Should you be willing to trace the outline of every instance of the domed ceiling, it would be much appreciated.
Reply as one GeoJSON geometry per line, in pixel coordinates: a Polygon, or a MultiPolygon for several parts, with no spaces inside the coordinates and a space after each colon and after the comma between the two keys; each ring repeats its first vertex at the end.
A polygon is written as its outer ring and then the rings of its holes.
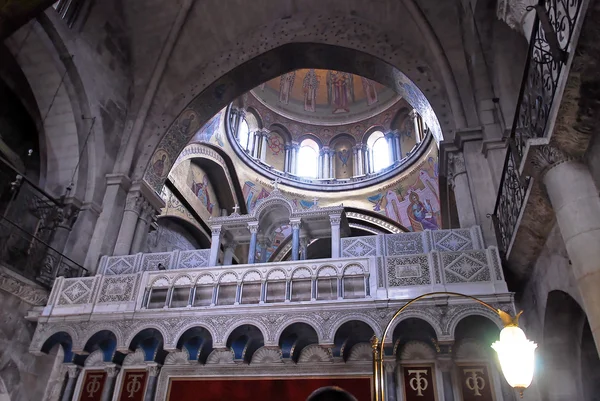
{"type": "Polygon", "coordinates": [[[324,125],[333,125],[353,123],[369,118],[386,110],[399,100],[400,96],[392,90],[366,78],[348,73],[331,70],[307,69],[300,69],[283,75],[260,85],[251,91],[252,95],[267,107],[285,117],[305,123],[324,125]]]}

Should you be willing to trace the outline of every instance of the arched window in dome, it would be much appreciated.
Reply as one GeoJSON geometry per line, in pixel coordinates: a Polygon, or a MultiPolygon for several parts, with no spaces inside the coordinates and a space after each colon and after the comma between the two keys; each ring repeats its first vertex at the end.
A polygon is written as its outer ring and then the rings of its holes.
{"type": "Polygon", "coordinates": [[[317,178],[318,171],[319,151],[319,146],[313,139],[306,139],[301,142],[298,154],[297,169],[297,175],[302,177],[311,178],[317,178]]]}
{"type": "Polygon", "coordinates": [[[391,163],[389,156],[390,155],[389,144],[384,135],[382,131],[375,131],[368,137],[367,144],[370,154],[371,168],[372,172],[377,172],[382,170],[390,165],[391,163]]]}
{"type": "Polygon", "coordinates": [[[238,140],[242,148],[247,151],[249,147],[249,128],[248,123],[244,117],[240,121],[238,128],[238,140]]]}

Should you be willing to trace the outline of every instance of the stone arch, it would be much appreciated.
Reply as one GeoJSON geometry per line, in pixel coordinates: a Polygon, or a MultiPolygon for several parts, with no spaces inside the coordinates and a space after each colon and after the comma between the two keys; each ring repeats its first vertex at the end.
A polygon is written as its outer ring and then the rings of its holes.
{"type": "MultiPolygon", "coordinates": [[[[321,67],[342,70],[364,76],[387,85],[411,101],[418,110],[438,140],[443,140],[442,126],[445,132],[453,132],[454,125],[448,115],[449,109],[445,101],[444,87],[433,79],[423,80],[422,87],[434,104],[433,109],[428,99],[401,70],[420,80],[419,72],[412,66],[402,64],[412,64],[414,59],[398,56],[402,51],[389,49],[392,56],[378,58],[373,54],[365,52],[367,48],[349,44],[345,47],[341,44],[342,40],[338,37],[335,45],[329,42],[328,34],[315,36],[314,32],[302,43],[279,44],[270,50],[264,49],[255,49],[254,58],[237,65],[231,65],[231,70],[224,76],[210,78],[213,82],[210,86],[206,78],[202,76],[204,71],[223,71],[223,66],[212,68],[209,64],[192,71],[189,81],[206,82],[205,89],[196,96],[197,86],[189,89],[189,95],[195,99],[187,105],[187,111],[198,109],[199,121],[205,121],[234,99],[260,83],[302,66],[313,65],[321,67]],[[282,63],[283,54],[295,54],[293,58],[286,63],[282,63]],[[260,72],[258,76],[248,76],[247,70],[260,72]],[[443,119],[441,124],[433,111],[434,107],[443,119]]],[[[177,119],[167,131],[167,124],[174,120],[175,115],[186,107],[185,94],[170,102],[161,118],[162,122],[154,125],[159,132],[147,135],[154,143],[150,143],[148,149],[139,149],[142,153],[134,176],[143,176],[150,186],[158,190],[165,178],[157,175],[148,168],[155,152],[165,153],[166,147],[156,142],[173,142],[175,137],[182,134],[181,124],[177,119]]],[[[362,20],[359,29],[355,20],[331,17],[329,22],[330,26],[347,26],[350,31],[368,29],[362,20]]],[[[458,125],[464,125],[464,115],[461,102],[456,91],[452,91],[453,111],[463,116],[457,120],[458,125]]],[[[378,31],[377,27],[369,25],[369,38],[378,31]]],[[[229,63],[218,56],[210,64],[229,63]]],[[[181,149],[173,149],[172,160],[181,149]]],[[[248,54],[246,49],[235,54],[248,54]]],[[[457,86],[452,79],[448,84],[457,86]]],[[[262,33],[257,32],[257,41],[262,33]]],[[[184,129],[184,135],[191,134],[184,129]]],[[[290,29],[295,24],[289,24],[290,29]]],[[[178,139],[179,143],[186,142],[178,139]]]]}
{"type": "Polygon", "coordinates": [[[204,227],[198,223],[199,222],[190,215],[171,214],[171,208],[165,208],[163,214],[157,217],[157,221],[160,227],[161,222],[167,226],[169,221],[175,224],[181,225],[185,229],[190,232],[191,236],[202,246],[208,247],[210,243],[210,235],[204,227]]]}
{"type": "Polygon", "coordinates": [[[101,332],[109,332],[113,335],[116,342],[116,346],[118,350],[120,344],[122,344],[123,340],[123,335],[120,329],[114,325],[104,325],[100,326],[97,326],[86,332],[86,336],[81,338],[83,339],[77,344],[77,350],[83,350],[87,352],[91,352],[86,349],[90,342],[90,340],[95,340],[92,338],[101,332]]]}
{"type": "Polygon", "coordinates": [[[324,277],[337,277],[338,273],[338,270],[334,267],[336,266],[327,264],[319,268],[316,273],[315,276],[319,278],[324,277]]]}
{"type": "Polygon", "coordinates": [[[205,273],[200,274],[197,278],[194,284],[194,285],[203,284],[212,284],[216,283],[216,279],[214,275],[213,274],[209,272],[205,272],[205,273]],[[202,281],[203,277],[209,277],[211,280],[211,282],[205,282],[203,279],[202,281]]]}
{"type": "Polygon", "coordinates": [[[301,144],[304,140],[309,139],[314,141],[317,145],[319,149],[322,149],[325,144],[322,141],[318,136],[311,132],[307,132],[302,134],[302,135],[298,137],[298,143],[301,144]]]}
{"type": "Polygon", "coordinates": [[[236,202],[241,208],[245,206],[242,191],[236,175],[231,173],[235,168],[229,156],[221,149],[211,144],[203,142],[194,142],[187,145],[181,152],[173,164],[171,171],[180,163],[187,160],[191,160],[209,174],[209,180],[213,183],[227,182],[227,187],[223,186],[215,186],[215,191],[222,209],[226,209],[231,212],[236,202]]]}
{"type": "Polygon", "coordinates": [[[199,327],[208,331],[208,332],[213,339],[217,338],[213,327],[210,326],[203,323],[194,322],[188,324],[184,326],[176,332],[173,336],[173,343],[168,347],[174,349],[179,342],[183,334],[185,334],[187,331],[196,327],[199,327]]]}
{"type": "Polygon", "coordinates": [[[227,343],[231,334],[237,329],[245,325],[252,326],[256,327],[261,333],[265,342],[266,343],[272,340],[273,335],[265,325],[260,322],[256,320],[248,319],[243,319],[239,321],[236,321],[236,325],[228,329],[223,333],[221,337],[223,343],[227,343]]]}
{"type": "Polygon", "coordinates": [[[72,180],[74,185],[68,196],[75,196],[81,200],[101,200],[102,192],[98,185],[97,155],[104,152],[104,144],[102,140],[97,140],[98,130],[92,128],[91,113],[84,87],[76,65],[70,57],[66,57],[68,50],[46,16],[42,16],[37,20],[24,27],[5,42],[12,53],[17,55],[16,60],[24,74],[34,95],[42,120],[39,128],[41,146],[45,147],[46,154],[42,155],[42,176],[45,176],[45,182],[39,182],[45,190],[56,196],[63,195],[72,180]],[[34,64],[27,60],[35,60],[34,64]]]}
{"type": "Polygon", "coordinates": [[[435,333],[437,338],[443,338],[444,336],[443,331],[439,323],[435,317],[430,315],[422,310],[413,310],[409,309],[406,310],[394,320],[390,326],[388,333],[385,340],[386,344],[394,342],[392,339],[394,331],[395,331],[399,324],[409,319],[417,319],[423,321],[428,324],[432,328],[435,333]]]}
{"type": "Polygon", "coordinates": [[[357,141],[355,137],[347,133],[339,133],[330,139],[328,143],[328,146],[333,147],[336,141],[341,140],[348,140],[353,146],[356,145],[357,141]]]}
{"type": "Polygon", "coordinates": [[[292,141],[292,136],[288,129],[283,124],[277,123],[273,123],[269,128],[269,130],[277,132],[283,138],[286,143],[286,144],[290,144],[292,141]]]}
{"type": "Polygon", "coordinates": [[[426,343],[422,341],[410,341],[404,345],[400,351],[399,359],[404,360],[425,360],[432,361],[436,359],[436,352],[431,345],[426,343]]]}
{"type": "Polygon", "coordinates": [[[360,314],[349,314],[343,316],[337,320],[332,324],[330,329],[328,333],[328,339],[333,342],[335,334],[343,324],[352,321],[358,321],[369,325],[377,337],[380,338],[382,333],[381,327],[378,322],[374,319],[368,316],[360,314]]]}
{"type": "Polygon", "coordinates": [[[123,349],[131,349],[132,342],[136,336],[144,331],[149,329],[153,329],[159,332],[162,337],[162,341],[166,344],[166,340],[170,338],[168,334],[164,328],[154,323],[149,323],[140,326],[131,331],[129,335],[125,338],[125,342],[123,345],[123,349]]]}
{"type": "Polygon", "coordinates": [[[248,118],[246,118],[248,122],[250,130],[251,129],[259,129],[263,128],[263,122],[262,118],[260,114],[255,108],[250,106],[251,107],[246,108],[246,116],[250,115],[254,120],[255,121],[248,121],[248,118]]]}
{"type": "Polygon", "coordinates": [[[43,341],[39,341],[39,349],[33,349],[34,352],[40,354],[42,353],[47,354],[58,344],[62,347],[64,354],[64,362],[67,363],[72,362],[73,356],[73,345],[74,341],[73,338],[77,338],[75,331],[67,327],[57,327],[50,333],[44,337],[43,341]]]}
{"type": "Polygon", "coordinates": [[[221,273],[218,279],[219,284],[222,283],[230,283],[237,282],[239,279],[239,275],[234,271],[226,271],[222,273],[221,273]],[[227,279],[227,281],[223,280],[227,279]]]}
{"type": "Polygon", "coordinates": [[[166,275],[160,275],[156,277],[150,282],[149,283],[149,287],[155,287],[155,283],[157,287],[168,287],[172,285],[172,280],[166,275]],[[162,282],[160,281],[163,280],[162,282]]]}
{"type": "Polygon", "coordinates": [[[301,266],[299,267],[298,267],[292,271],[290,276],[292,279],[297,278],[308,278],[312,277],[312,274],[309,268],[305,266],[301,266]],[[301,276],[299,276],[300,272],[307,272],[307,275],[301,276]]]}
{"type": "Polygon", "coordinates": [[[275,343],[279,344],[282,334],[287,328],[296,323],[303,323],[313,328],[317,335],[319,343],[322,343],[324,339],[324,334],[322,329],[319,324],[315,321],[306,316],[292,316],[291,319],[285,321],[285,324],[280,325],[278,329],[273,333],[273,339],[275,343]]]}
{"type": "Polygon", "coordinates": [[[467,317],[475,315],[484,317],[488,319],[494,323],[499,329],[503,329],[503,324],[498,315],[494,312],[482,306],[475,305],[471,308],[462,309],[452,316],[447,325],[446,331],[450,336],[453,340],[455,338],[455,334],[456,328],[460,322],[467,317]]]}
{"type": "Polygon", "coordinates": [[[201,324],[194,324],[186,326],[185,330],[180,330],[174,337],[174,342],[170,348],[172,349],[185,350],[187,353],[190,360],[196,360],[205,363],[212,350],[214,335],[213,331],[205,325],[201,324]]]}
{"type": "Polygon", "coordinates": [[[264,214],[276,207],[284,208],[290,216],[295,212],[295,208],[292,202],[283,196],[278,196],[276,191],[273,191],[269,197],[259,200],[251,213],[253,217],[254,217],[260,221],[264,214]]]}
{"type": "Polygon", "coordinates": [[[272,280],[281,280],[286,279],[288,278],[288,274],[286,273],[284,269],[277,268],[272,270],[268,272],[267,277],[267,281],[272,280]],[[276,275],[279,276],[277,273],[279,273],[284,277],[275,277],[276,275]]]}
{"type": "Polygon", "coordinates": [[[255,269],[252,269],[245,272],[242,277],[242,282],[257,281],[261,280],[263,279],[263,275],[259,270],[255,269]],[[256,274],[257,274],[259,278],[258,280],[247,280],[247,278],[246,277],[253,273],[256,274]]]}

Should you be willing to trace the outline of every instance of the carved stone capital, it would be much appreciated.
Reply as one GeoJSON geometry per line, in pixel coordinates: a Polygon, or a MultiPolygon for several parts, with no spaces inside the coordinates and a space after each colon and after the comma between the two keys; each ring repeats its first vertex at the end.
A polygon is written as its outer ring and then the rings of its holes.
{"type": "Polygon", "coordinates": [[[251,234],[256,234],[258,232],[259,228],[259,227],[258,223],[248,223],[248,228],[251,234]]]}
{"type": "Polygon", "coordinates": [[[548,145],[538,146],[531,149],[531,158],[530,158],[533,176],[543,177],[549,170],[558,165],[565,162],[574,160],[575,159],[555,146],[551,144],[548,145]]]}
{"type": "Polygon", "coordinates": [[[112,378],[116,377],[118,374],[120,370],[120,367],[116,365],[109,365],[104,367],[104,371],[107,373],[107,377],[112,378]]]}
{"type": "Polygon", "coordinates": [[[211,233],[213,237],[220,237],[222,233],[222,226],[220,225],[216,225],[211,227],[211,233]]]}
{"type": "Polygon", "coordinates": [[[330,221],[331,225],[339,225],[341,222],[341,215],[338,214],[334,214],[329,216],[330,217],[330,221]]]}
{"type": "Polygon", "coordinates": [[[73,364],[65,364],[66,371],[67,373],[69,378],[77,378],[79,375],[81,371],[81,367],[77,365],[73,364]]]}
{"type": "Polygon", "coordinates": [[[293,229],[299,229],[301,225],[301,220],[299,219],[293,219],[291,220],[290,221],[290,225],[292,228],[293,229]]]}
{"type": "Polygon", "coordinates": [[[61,227],[70,230],[73,226],[77,218],[80,211],[79,207],[72,203],[70,203],[65,205],[62,209],[59,209],[57,218],[58,224],[61,227]]]}
{"type": "Polygon", "coordinates": [[[523,23],[525,16],[527,13],[527,7],[536,3],[528,0],[499,0],[497,4],[497,9],[496,13],[498,18],[506,23],[508,26],[517,31],[524,34],[523,29],[523,23]]]}
{"type": "Polygon", "coordinates": [[[155,364],[150,364],[146,366],[146,370],[148,371],[148,375],[151,377],[155,377],[159,375],[161,367],[161,365],[155,364]]]}
{"type": "Polygon", "coordinates": [[[448,156],[448,176],[454,177],[463,173],[466,173],[466,167],[463,152],[457,152],[455,153],[450,153],[448,156]]]}
{"type": "Polygon", "coordinates": [[[132,211],[138,214],[140,214],[144,200],[143,196],[138,192],[130,192],[127,196],[125,208],[125,211],[132,211]]]}

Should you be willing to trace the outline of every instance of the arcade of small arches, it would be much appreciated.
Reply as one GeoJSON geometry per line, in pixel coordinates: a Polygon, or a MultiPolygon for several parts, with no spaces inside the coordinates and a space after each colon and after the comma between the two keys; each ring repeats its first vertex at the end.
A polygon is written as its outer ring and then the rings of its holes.
{"type": "MultiPolygon", "coordinates": [[[[226,329],[200,323],[189,323],[177,324],[175,332],[167,334],[165,328],[140,321],[130,329],[130,334],[123,333],[123,328],[104,326],[90,327],[90,331],[79,334],[59,326],[39,343],[39,349],[32,344],[31,352],[49,353],[59,345],[63,353],[63,362],[87,367],[99,362],[131,365],[134,359],[137,363],[152,362],[167,365],[196,363],[209,364],[237,363],[254,365],[263,363],[346,362],[372,362],[372,353],[370,340],[374,335],[381,336],[381,328],[377,323],[357,317],[338,320],[332,328],[324,327],[314,319],[295,318],[278,327],[270,327],[259,321],[243,320],[226,329]]],[[[485,359],[492,357],[485,344],[499,332],[498,323],[478,314],[464,316],[456,315],[452,335],[440,338],[440,327],[434,328],[430,322],[417,317],[409,317],[398,322],[393,329],[386,345],[386,356],[398,359],[429,360],[451,357],[465,357],[468,352],[462,346],[477,350],[476,356],[485,359]]]]}
{"type": "MultiPolygon", "coordinates": [[[[396,174],[407,169],[431,140],[431,133],[416,110],[400,109],[392,121],[402,120],[403,124],[394,123],[369,127],[359,134],[340,133],[330,138],[311,132],[300,133],[295,140],[287,127],[281,123],[273,124],[268,129],[257,111],[251,107],[236,106],[234,101],[227,109],[227,133],[235,151],[253,167],[276,176],[282,177],[291,185],[298,181],[315,185],[358,183],[358,187],[373,184],[376,177],[380,182],[382,176],[388,177],[390,172],[396,174]],[[282,153],[281,161],[275,160],[274,155],[282,153]]],[[[285,120],[291,125],[296,125],[293,120],[285,120]]],[[[313,131],[322,128],[312,125],[313,131]]]]}

